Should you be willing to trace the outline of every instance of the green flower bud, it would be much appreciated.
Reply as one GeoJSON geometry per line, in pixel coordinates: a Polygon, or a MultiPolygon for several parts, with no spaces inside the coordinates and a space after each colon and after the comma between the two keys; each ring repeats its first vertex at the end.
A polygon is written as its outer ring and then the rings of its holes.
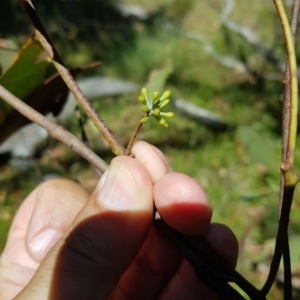
{"type": "Polygon", "coordinates": [[[159,114],[165,117],[170,118],[171,118],[175,117],[175,113],[171,112],[162,112],[159,114]]]}
{"type": "Polygon", "coordinates": [[[161,101],[158,106],[160,108],[161,108],[169,104],[170,100],[171,99],[166,99],[162,101],[161,101]]]}
{"type": "Polygon", "coordinates": [[[161,102],[169,98],[170,98],[171,94],[171,91],[170,90],[166,90],[162,95],[160,98],[160,100],[161,102]]]}
{"type": "Polygon", "coordinates": [[[153,115],[160,125],[165,128],[168,128],[168,125],[166,121],[163,117],[170,118],[172,118],[176,115],[172,112],[161,112],[161,108],[169,104],[170,100],[171,92],[170,90],[167,90],[160,96],[158,92],[156,92],[152,93],[151,97],[148,97],[148,91],[146,87],[141,88],[141,93],[138,98],[138,99],[143,105],[141,109],[145,114],[145,115],[140,121],[141,125],[147,123],[148,119],[153,115]]]}
{"type": "Polygon", "coordinates": [[[157,108],[153,110],[152,113],[153,115],[158,116],[160,115],[160,110],[157,108]]]}
{"type": "Polygon", "coordinates": [[[168,125],[166,121],[162,118],[160,118],[159,123],[162,127],[167,128],[168,128],[168,125]]]}
{"type": "Polygon", "coordinates": [[[168,125],[166,121],[162,118],[158,116],[156,116],[154,115],[155,118],[162,127],[167,128],[168,128],[168,125]]]}
{"type": "Polygon", "coordinates": [[[159,97],[159,93],[158,92],[154,92],[152,95],[152,97],[154,101],[158,99],[159,97]]]}
{"type": "Polygon", "coordinates": [[[143,113],[144,112],[149,112],[150,111],[148,107],[144,105],[143,105],[141,109],[143,113]]]}
{"type": "Polygon", "coordinates": [[[144,87],[141,89],[141,93],[146,99],[148,96],[148,91],[146,87],[144,87]]]}
{"type": "Polygon", "coordinates": [[[146,101],[145,97],[143,95],[139,95],[138,100],[142,103],[144,104],[146,101]]]}
{"type": "Polygon", "coordinates": [[[150,117],[143,117],[140,121],[140,123],[144,124],[147,123],[147,122],[149,118],[150,117]]]}

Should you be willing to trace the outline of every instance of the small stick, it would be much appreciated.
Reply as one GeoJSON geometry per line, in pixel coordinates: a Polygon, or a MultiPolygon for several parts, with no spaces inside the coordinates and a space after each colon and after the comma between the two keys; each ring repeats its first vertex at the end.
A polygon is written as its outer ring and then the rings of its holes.
{"type": "MultiPolygon", "coordinates": [[[[139,121],[139,122],[136,126],[134,130],[130,140],[127,146],[125,151],[125,155],[129,155],[131,154],[131,150],[138,134],[140,130],[143,125],[143,123],[139,121]]],[[[147,115],[146,113],[143,117],[147,116],[147,115]]]]}

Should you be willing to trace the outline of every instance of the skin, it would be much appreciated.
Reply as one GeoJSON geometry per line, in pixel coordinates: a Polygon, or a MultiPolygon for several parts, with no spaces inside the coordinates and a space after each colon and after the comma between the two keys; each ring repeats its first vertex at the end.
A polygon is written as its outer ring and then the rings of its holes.
{"type": "Polygon", "coordinates": [[[168,172],[166,160],[158,149],[144,142],[137,142],[132,149],[135,159],[125,156],[114,158],[108,170],[103,176],[92,195],[76,183],[62,179],[47,181],[36,188],[24,201],[16,215],[10,230],[6,246],[0,258],[0,299],[52,300],[69,299],[142,299],[177,300],[184,299],[211,300],[216,299],[215,294],[197,279],[190,265],[152,223],[153,209],[153,199],[157,209],[165,221],[177,231],[196,236],[203,236],[218,254],[234,267],[237,259],[238,247],[237,240],[229,228],[219,224],[211,224],[212,211],[204,191],[195,180],[183,174],[168,172]]]}

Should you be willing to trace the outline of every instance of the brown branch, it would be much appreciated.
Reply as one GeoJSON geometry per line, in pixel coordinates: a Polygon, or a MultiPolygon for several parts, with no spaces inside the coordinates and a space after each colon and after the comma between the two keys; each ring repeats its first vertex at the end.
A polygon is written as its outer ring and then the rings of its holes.
{"type": "Polygon", "coordinates": [[[30,0],[17,0],[29,18],[33,25],[36,31],[36,38],[41,44],[52,61],[57,70],[74,96],[78,103],[93,122],[98,129],[109,144],[113,153],[117,155],[121,155],[125,153],[125,149],[120,143],[112,132],[107,126],[101,117],[98,115],[82,92],[62,60],[54,46],[41,21],[37,14],[35,9],[33,5],[30,0]]]}
{"type": "MultiPolygon", "coordinates": [[[[290,75],[290,71],[288,59],[287,58],[286,64],[285,77],[284,82],[283,98],[282,119],[282,148],[281,161],[283,162],[287,159],[288,137],[290,118],[290,104],[291,98],[290,75]]],[[[283,254],[284,276],[284,299],[292,299],[292,278],[291,269],[290,252],[289,243],[288,232],[286,232],[282,250],[283,254]]],[[[300,0],[293,0],[292,10],[290,23],[292,38],[295,45],[295,40],[297,29],[298,18],[300,5],[300,0]]],[[[280,205],[279,212],[281,215],[282,208],[284,201],[284,194],[287,194],[284,191],[285,182],[284,178],[283,173],[281,173],[280,182],[280,200],[279,198],[280,205]]],[[[290,199],[288,204],[291,208],[292,199],[290,199]]],[[[285,217],[288,218],[290,214],[290,211],[288,211],[288,216],[285,217]]]]}
{"type": "MultiPolygon", "coordinates": [[[[285,161],[287,157],[287,150],[288,136],[290,117],[290,92],[291,94],[290,85],[290,72],[288,58],[286,62],[285,77],[283,81],[284,86],[283,97],[282,122],[282,148],[281,161],[285,161]]],[[[295,39],[297,28],[297,24],[300,5],[300,0],[294,0],[292,8],[292,15],[290,23],[293,41],[295,41],[295,39]]],[[[281,175],[281,187],[280,204],[282,204],[283,194],[283,175],[281,175]]]]}
{"type": "Polygon", "coordinates": [[[53,138],[61,142],[67,146],[75,152],[84,158],[94,166],[98,170],[102,173],[107,169],[107,164],[90,149],[83,144],[82,142],[69,132],[62,127],[55,124],[51,122],[47,119],[41,114],[19,99],[2,86],[0,84],[0,97],[14,108],[33,122],[37,124],[43,128],[48,131],[49,135],[53,138]]]}
{"type": "MultiPolygon", "coordinates": [[[[131,154],[131,150],[138,134],[140,130],[143,125],[143,122],[142,124],[139,120],[139,122],[136,126],[131,137],[129,142],[127,146],[125,151],[125,155],[129,155],[131,154]]],[[[147,116],[147,115],[146,113],[143,117],[147,116]]]]}
{"type": "Polygon", "coordinates": [[[298,17],[300,2],[299,0],[294,0],[292,10],[291,29],[288,23],[284,7],[281,0],[273,0],[277,10],[283,29],[287,50],[287,64],[284,82],[283,115],[282,127],[283,132],[282,145],[281,177],[280,202],[280,214],[274,253],[271,264],[267,280],[262,289],[262,294],[265,295],[268,293],[276,278],[279,267],[282,254],[284,255],[284,262],[285,270],[284,277],[285,299],[291,298],[291,280],[290,263],[288,241],[288,231],[290,211],[293,199],[294,191],[297,182],[297,178],[294,173],[294,154],[297,128],[298,94],[297,68],[294,47],[294,42],[296,31],[296,26],[298,17]]]}
{"type": "Polygon", "coordinates": [[[274,253],[271,264],[268,277],[266,282],[261,290],[263,295],[267,295],[273,284],[276,278],[280,263],[285,243],[288,242],[287,235],[288,228],[289,222],[289,216],[293,197],[295,186],[290,187],[285,187],[283,195],[283,203],[281,211],[281,216],[279,222],[277,233],[274,253]]]}

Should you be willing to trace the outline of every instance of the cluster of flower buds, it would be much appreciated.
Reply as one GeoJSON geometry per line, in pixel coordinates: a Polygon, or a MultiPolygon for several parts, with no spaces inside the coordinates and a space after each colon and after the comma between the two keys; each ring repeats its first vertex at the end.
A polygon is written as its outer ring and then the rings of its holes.
{"type": "Polygon", "coordinates": [[[143,104],[142,111],[147,114],[139,121],[144,124],[145,124],[148,120],[150,116],[154,116],[155,118],[159,123],[162,127],[167,128],[168,126],[167,122],[165,121],[164,117],[168,118],[172,118],[176,115],[172,112],[162,112],[161,110],[164,106],[168,105],[170,101],[171,91],[167,90],[160,96],[158,92],[154,92],[151,97],[148,96],[148,92],[147,88],[143,87],[141,90],[141,94],[139,95],[138,100],[143,104]]]}

